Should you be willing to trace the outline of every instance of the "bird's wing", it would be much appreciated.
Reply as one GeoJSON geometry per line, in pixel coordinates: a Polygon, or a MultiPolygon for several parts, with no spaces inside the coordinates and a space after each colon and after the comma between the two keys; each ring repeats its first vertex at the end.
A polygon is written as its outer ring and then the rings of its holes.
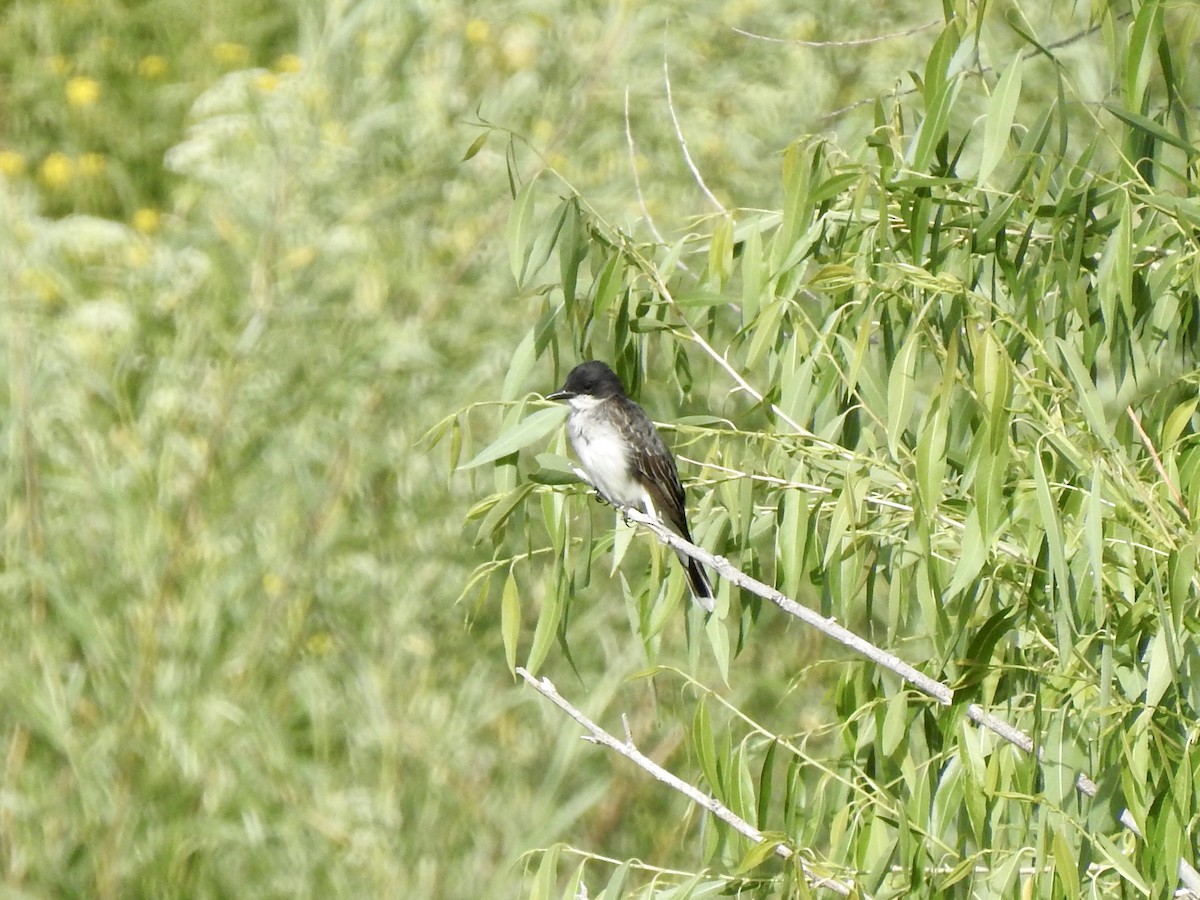
{"type": "Polygon", "coordinates": [[[634,474],[649,494],[657,512],[663,521],[687,539],[691,540],[686,518],[684,492],[678,474],[673,455],[668,449],[648,416],[632,401],[625,398],[632,408],[626,410],[630,427],[637,435],[636,447],[645,448],[632,454],[629,462],[634,474]]]}

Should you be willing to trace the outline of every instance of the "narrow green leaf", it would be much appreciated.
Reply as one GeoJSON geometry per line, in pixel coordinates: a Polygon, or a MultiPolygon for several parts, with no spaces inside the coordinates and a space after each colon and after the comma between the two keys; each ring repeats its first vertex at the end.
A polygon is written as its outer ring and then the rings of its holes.
{"type": "Polygon", "coordinates": [[[989,432],[994,443],[1006,433],[1009,417],[1008,407],[1012,396],[1012,364],[1003,345],[990,328],[984,328],[971,343],[975,360],[974,371],[974,384],[977,395],[987,411],[989,432]]]}
{"type": "Polygon", "coordinates": [[[1020,166],[1007,187],[1007,193],[1016,194],[1026,186],[1026,180],[1035,165],[1043,159],[1041,152],[1050,131],[1050,127],[1056,116],[1062,113],[1057,107],[1050,105],[1044,111],[1035,124],[1026,134],[1016,154],[1016,159],[1020,161],[1020,166]]]}
{"type": "Polygon", "coordinates": [[[977,857],[969,856],[954,867],[944,876],[936,881],[938,892],[946,891],[966,878],[975,874],[979,864],[977,857]]]}
{"type": "Polygon", "coordinates": [[[560,279],[564,300],[569,307],[576,299],[578,273],[580,265],[587,253],[587,245],[581,238],[582,231],[578,201],[573,197],[566,201],[563,224],[557,244],[559,253],[560,279]]]}
{"type": "Polygon", "coordinates": [[[907,704],[907,696],[903,690],[898,690],[888,701],[881,736],[881,748],[885,757],[891,757],[900,746],[907,736],[908,727],[907,704]]]}
{"type": "Polygon", "coordinates": [[[705,624],[704,629],[722,680],[728,684],[731,653],[728,635],[723,621],[716,615],[711,615],[705,624]]]}
{"type": "Polygon", "coordinates": [[[932,108],[927,105],[926,116],[919,127],[911,145],[909,153],[909,166],[917,172],[924,172],[928,170],[936,147],[946,132],[950,112],[962,85],[961,79],[956,78],[947,84],[935,98],[932,108]]]}
{"type": "Polygon", "coordinates": [[[764,353],[782,339],[780,325],[785,309],[785,304],[783,300],[774,300],[769,302],[753,325],[753,336],[747,356],[746,364],[747,368],[752,368],[758,365],[764,353]]]}
{"type": "Polygon", "coordinates": [[[1118,226],[1111,234],[1102,253],[1098,277],[1102,303],[1111,330],[1115,324],[1115,309],[1119,304],[1127,327],[1132,327],[1135,320],[1133,290],[1133,247],[1131,202],[1124,196],[1119,204],[1119,215],[1118,226]]]}
{"type": "Polygon", "coordinates": [[[1156,633],[1146,653],[1147,679],[1145,702],[1148,707],[1154,707],[1158,705],[1167,689],[1172,683],[1175,677],[1168,645],[1168,636],[1163,626],[1156,633]]]}
{"type": "Polygon", "coordinates": [[[830,520],[822,562],[822,568],[828,569],[833,561],[841,554],[843,541],[850,528],[857,520],[858,506],[855,501],[859,481],[853,472],[847,472],[842,489],[835,505],[833,514],[830,520]]]}
{"type": "Polygon", "coordinates": [[[624,860],[614,871],[603,891],[596,900],[619,900],[625,894],[625,885],[632,865],[630,860],[624,860]]]}
{"type": "Polygon", "coordinates": [[[778,745],[778,740],[772,740],[767,749],[761,767],[758,788],[758,806],[756,824],[760,831],[767,829],[767,820],[773,801],[773,784],[774,762],[778,745]]]}
{"type": "Polygon", "coordinates": [[[1068,582],[1062,525],[1057,512],[1058,507],[1051,493],[1049,484],[1040,453],[1036,451],[1030,454],[1034,469],[1037,505],[1048,545],[1051,564],[1055,579],[1055,589],[1064,597],[1068,582]]]}
{"type": "Polygon", "coordinates": [[[1103,406],[1095,386],[1074,345],[1062,338],[1053,338],[1061,357],[1076,388],[1081,409],[1089,427],[1095,435],[1107,441],[1111,438],[1111,431],[1104,414],[1103,406]]]}
{"type": "Polygon", "coordinates": [[[1156,23],[1160,21],[1159,0],[1145,0],[1138,9],[1132,26],[1129,30],[1123,87],[1124,87],[1124,107],[1131,110],[1140,110],[1144,108],[1143,99],[1155,56],[1154,48],[1157,43],[1156,23]]]}
{"type": "MultiPolygon", "coordinates": [[[[528,496],[535,486],[533,483],[525,483],[512,490],[501,493],[498,500],[492,504],[480,525],[475,541],[478,544],[489,538],[504,525],[513,512],[528,496]]],[[[473,518],[472,513],[479,508],[478,505],[468,512],[468,520],[473,518]]]]}
{"type": "Polygon", "coordinates": [[[889,449],[893,459],[900,460],[900,440],[910,421],[915,403],[915,372],[918,352],[921,342],[919,332],[913,331],[901,347],[892,366],[888,379],[887,430],[889,449]]]}
{"type": "Polygon", "coordinates": [[[518,591],[513,571],[510,569],[503,588],[501,606],[501,632],[506,661],[511,672],[516,666],[516,652],[519,639],[521,623],[521,609],[518,591]]]}
{"type": "Polygon", "coordinates": [[[1055,867],[1055,873],[1062,886],[1064,897],[1072,898],[1081,897],[1080,886],[1075,854],[1065,834],[1065,828],[1055,828],[1052,844],[1055,867]]]}
{"type": "Polygon", "coordinates": [[[851,171],[833,175],[813,188],[810,195],[810,201],[814,203],[820,203],[828,199],[846,195],[846,189],[864,179],[864,173],[860,171],[851,171]]]}
{"type": "Polygon", "coordinates": [[[456,470],[460,462],[463,443],[463,431],[460,420],[455,415],[451,428],[451,439],[448,457],[450,471],[452,472],[456,470]]]}
{"type": "Polygon", "coordinates": [[[1183,430],[1190,422],[1195,412],[1199,398],[1193,397],[1179,404],[1168,416],[1162,430],[1160,438],[1160,448],[1165,453],[1171,451],[1183,430]]]}
{"type": "Polygon", "coordinates": [[[979,629],[972,640],[963,658],[963,675],[954,686],[956,703],[966,698],[966,694],[960,698],[957,693],[982,681],[991,671],[990,665],[995,646],[1011,629],[1020,614],[1020,609],[1013,607],[994,613],[979,629]]]}
{"type": "Polygon", "coordinates": [[[986,216],[974,230],[973,239],[975,247],[986,248],[992,240],[1006,228],[1010,215],[1019,198],[1015,195],[1008,195],[992,206],[987,212],[986,216]]]}
{"type": "Polygon", "coordinates": [[[936,40],[926,61],[923,83],[921,87],[924,92],[927,110],[930,103],[930,98],[943,90],[947,82],[950,65],[959,46],[961,38],[957,21],[949,21],[936,40]]]}
{"type": "Polygon", "coordinates": [[[715,738],[705,698],[700,697],[693,719],[692,742],[701,771],[713,794],[719,797],[723,792],[717,755],[715,738]]]}
{"type": "Polygon", "coordinates": [[[1141,893],[1148,896],[1150,892],[1150,886],[1134,866],[1132,862],[1116,845],[1113,841],[1101,833],[1093,832],[1090,836],[1104,858],[1108,860],[1124,879],[1128,881],[1141,893]]]}
{"type": "Polygon", "coordinates": [[[730,758],[730,776],[727,781],[731,788],[727,804],[739,817],[748,822],[756,815],[756,807],[752,777],[749,768],[745,743],[735,748],[730,758]]]}
{"type": "Polygon", "coordinates": [[[592,305],[592,316],[601,317],[607,314],[611,308],[614,300],[624,283],[624,271],[620,254],[614,254],[608,261],[602,269],[594,284],[594,295],[592,305]]]}
{"type": "Polygon", "coordinates": [[[526,263],[530,249],[529,243],[534,207],[534,199],[536,180],[531,180],[520,188],[509,214],[507,236],[510,267],[514,280],[518,286],[522,286],[526,263]]]}
{"type": "Polygon", "coordinates": [[[491,133],[490,130],[486,130],[476,137],[472,142],[463,156],[462,161],[468,161],[478,154],[485,145],[491,133]]]}
{"type": "Polygon", "coordinates": [[[586,860],[578,865],[572,877],[567,883],[563,891],[560,896],[562,900],[579,900],[580,895],[579,891],[585,869],[587,865],[586,860]]]}
{"type": "Polygon", "coordinates": [[[927,510],[931,515],[942,502],[946,467],[946,448],[948,421],[948,412],[942,398],[939,394],[933,398],[924,418],[918,439],[915,458],[917,474],[918,489],[927,510]]]}
{"type": "Polygon", "coordinates": [[[536,274],[547,264],[556,245],[558,244],[571,209],[575,208],[573,199],[561,201],[552,218],[532,237],[530,250],[517,286],[523,286],[526,280],[536,274]]]}
{"type": "Polygon", "coordinates": [[[784,490],[781,500],[781,521],[776,535],[777,549],[783,576],[782,589],[787,596],[796,596],[801,582],[801,562],[803,554],[805,536],[801,531],[801,511],[807,509],[807,500],[799,490],[784,490]]]}
{"type": "Polygon", "coordinates": [[[977,179],[980,185],[986,184],[997,164],[1005,156],[1022,86],[1021,72],[1022,58],[1019,53],[1009,65],[1000,79],[990,100],[985,124],[982,156],[977,179]]]}
{"type": "Polygon", "coordinates": [[[1171,145],[1185,152],[1190,160],[1200,153],[1200,148],[1189,143],[1179,136],[1148,117],[1132,112],[1114,103],[1106,102],[1102,104],[1106,110],[1129,125],[1150,135],[1158,140],[1171,145]]]}
{"type": "Polygon", "coordinates": [[[681,292],[674,297],[676,304],[682,307],[688,307],[699,308],[725,305],[731,302],[730,298],[716,291],[699,289],[681,292]]]}
{"type": "Polygon", "coordinates": [[[542,439],[563,424],[569,411],[565,406],[557,406],[536,411],[505,432],[467,463],[460,467],[460,471],[474,468],[507,456],[542,439]]]}
{"type": "Polygon", "coordinates": [[[708,271],[710,281],[719,287],[723,287],[733,272],[733,237],[734,223],[730,215],[720,217],[714,228],[709,245],[708,271]]]}
{"type": "Polygon", "coordinates": [[[755,220],[751,222],[751,227],[744,240],[741,260],[742,278],[742,296],[741,301],[743,322],[752,321],[756,317],[766,290],[766,267],[761,232],[761,223],[755,220]]]}
{"type": "MultiPolygon", "coordinates": [[[[1102,593],[1104,582],[1104,566],[1103,557],[1105,506],[1102,490],[1101,476],[1098,469],[1092,473],[1091,485],[1086,502],[1084,525],[1084,536],[1088,554],[1089,566],[1097,596],[1102,593]]],[[[1104,623],[1107,603],[1098,603],[1094,605],[1097,626],[1102,627],[1104,623]]]]}
{"type": "Polygon", "coordinates": [[[538,618],[528,659],[525,668],[532,674],[537,674],[556,638],[563,607],[563,598],[559,590],[551,590],[546,592],[538,618]]]}
{"type": "Polygon", "coordinates": [[[782,220],[771,241],[770,259],[773,277],[789,268],[788,261],[795,252],[798,235],[807,228],[810,210],[808,189],[810,169],[802,143],[795,141],[786,148],[783,155],[784,207],[782,220]]]}
{"type": "Polygon", "coordinates": [[[967,515],[961,537],[960,552],[949,587],[946,592],[947,598],[954,597],[974,582],[987,559],[988,547],[983,535],[977,508],[972,508],[967,515]]]}
{"type": "Polygon", "coordinates": [[[615,575],[634,538],[638,531],[637,526],[627,522],[621,514],[617,513],[615,519],[612,545],[610,574],[615,575]]]}
{"type": "Polygon", "coordinates": [[[776,848],[785,843],[785,839],[778,837],[767,839],[754,843],[740,861],[734,870],[734,875],[743,875],[752,871],[774,857],[776,848]]]}
{"type": "Polygon", "coordinates": [[[507,401],[515,399],[522,394],[526,380],[536,361],[535,348],[535,330],[530,328],[513,353],[501,390],[501,400],[507,401]]]}
{"type": "Polygon", "coordinates": [[[550,900],[557,875],[557,866],[561,848],[561,844],[554,844],[544,852],[529,895],[529,900],[550,900]]]}

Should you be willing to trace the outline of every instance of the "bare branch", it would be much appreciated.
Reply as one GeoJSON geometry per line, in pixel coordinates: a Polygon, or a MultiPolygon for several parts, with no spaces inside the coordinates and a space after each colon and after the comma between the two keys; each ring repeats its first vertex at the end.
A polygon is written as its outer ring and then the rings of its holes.
{"type": "Polygon", "coordinates": [[[734,32],[746,37],[773,43],[790,44],[813,48],[828,48],[862,46],[877,43],[896,38],[909,36],[939,25],[943,21],[939,19],[913,28],[881,35],[863,38],[837,41],[811,41],[796,39],[777,38],[759,34],[735,27],[731,27],[734,32]]]}
{"type": "Polygon", "coordinates": [[[667,103],[669,112],[683,157],[696,182],[710,201],[720,212],[725,213],[726,209],[709,189],[689,153],[686,140],[683,134],[674,109],[671,91],[671,85],[665,45],[664,47],[663,71],[667,103]]]}
{"type": "MultiPolygon", "coordinates": [[[[758,843],[764,840],[763,833],[711,796],[663,768],[639,751],[628,734],[628,723],[624,722],[628,738],[623,742],[599,726],[563,697],[548,678],[537,679],[521,666],[514,670],[529,684],[587,730],[591,740],[612,749],[712,814],[750,840],[758,843]]],[[[803,860],[796,859],[811,886],[828,888],[842,896],[849,896],[853,886],[815,874],[803,860]]],[[[786,861],[796,855],[790,846],[781,843],[774,847],[775,854],[786,861]]]]}
{"type": "Polygon", "coordinates": [[[650,231],[657,243],[666,247],[667,243],[657,228],[643,196],[637,166],[635,147],[632,135],[629,108],[629,89],[626,85],[624,100],[624,111],[625,133],[629,156],[631,173],[633,177],[636,195],[640,206],[650,231]]]}

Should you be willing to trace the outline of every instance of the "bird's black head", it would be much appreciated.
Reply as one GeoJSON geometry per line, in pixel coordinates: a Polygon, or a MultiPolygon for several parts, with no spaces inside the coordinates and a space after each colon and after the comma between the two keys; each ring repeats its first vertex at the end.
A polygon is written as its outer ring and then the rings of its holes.
{"type": "Polygon", "coordinates": [[[593,360],[578,365],[569,373],[562,388],[548,395],[547,399],[556,400],[585,395],[601,399],[624,394],[623,387],[617,375],[603,362],[593,360]]]}

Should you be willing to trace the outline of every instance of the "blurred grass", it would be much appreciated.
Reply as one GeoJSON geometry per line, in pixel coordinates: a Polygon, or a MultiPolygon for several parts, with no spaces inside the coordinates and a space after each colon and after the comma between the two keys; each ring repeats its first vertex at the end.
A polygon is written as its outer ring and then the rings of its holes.
{"type": "MultiPolygon", "coordinates": [[[[13,895],[498,896],[520,880],[519,853],[570,836],[613,855],[686,853],[647,809],[675,802],[629,784],[636,776],[580,745],[574,729],[513,686],[504,666],[494,604],[472,597],[453,605],[480,553],[461,524],[477,486],[417,445],[425,430],[452,410],[497,396],[502,373],[541,299],[514,295],[500,240],[509,205],[502,137],[464,164],[476,116],[522,134],[610,216],[638,217],[624,134],[625,88],[647,209],[669,230],[708,209],[682,161],[662,89],[664,44],[680,123],[715,194],[749,207],[776,196],[780,149],[796,135],[830,126],[817,116],[885,89],[925,55],[932,31],[851,51],[787,48],[734,35],[729,25],[774,34],[775,8],[756,2],[608,6],[511,1],[486,7],[372,0],[348,4],[13,2],[0,17],[0,260],[4,274],[4,603],[0,632],[0,865],[13,895]]],[[[593,714],[612,703],[639,724],[655,721],[681,688],[665,677],[655,691],[621,681],[646,663],[618,604],[595,587],[574,654],[593,714]]],[[[782,38],[836,39],[924,25],[923,4],[890,4],[856,14],[815,5],[787,20],[782,38]]],[[[750,648],[737,664],[762,670],[756,703],[773,705],[796,674],[790,629],[772,646],[750,648]]],[[[686,658],[681,624],[667,634],[660,662],[686,658]]],[[[835,122],[850,133],[867,128],[870,106],[835,122]]]]}

